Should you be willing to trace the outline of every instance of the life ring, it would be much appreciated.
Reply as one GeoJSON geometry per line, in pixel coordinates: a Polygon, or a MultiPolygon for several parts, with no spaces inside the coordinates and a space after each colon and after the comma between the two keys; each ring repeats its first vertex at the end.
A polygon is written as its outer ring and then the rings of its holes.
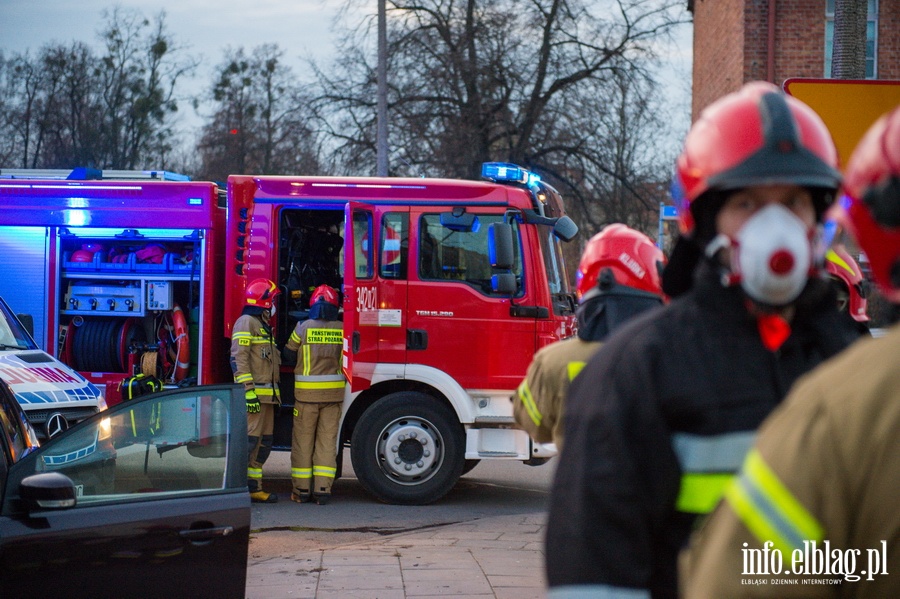
{"type": "Polygon", "coordinates": [[[176,355],[176,360],[174,376],[174,381],[179,382],[186,378],[190,367],[190,345],[187,322],[183,312],[179,305],[175,303],[172,313],[172,317],[175,335],[176,355]]]}

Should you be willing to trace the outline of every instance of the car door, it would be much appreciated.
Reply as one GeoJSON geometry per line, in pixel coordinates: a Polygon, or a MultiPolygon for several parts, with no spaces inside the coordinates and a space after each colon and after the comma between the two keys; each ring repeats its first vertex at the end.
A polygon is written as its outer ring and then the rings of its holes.
{"type": "Polygon", "coordinates": [[[6,474],[0,517],[0,597],[244,597],[250,522],[250,503],[246,485],[247,441],[245,409],[242,388],[232,385],[190,387],[148,395],[117,405],[77,425],[11,465],[6,474]]]}

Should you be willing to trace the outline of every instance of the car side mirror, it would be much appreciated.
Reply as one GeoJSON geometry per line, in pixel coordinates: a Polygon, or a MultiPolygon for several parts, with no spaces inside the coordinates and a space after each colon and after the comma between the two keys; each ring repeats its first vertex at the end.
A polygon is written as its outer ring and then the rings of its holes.
{"type": "Polygon", "coordinates": [[[29,510],[40,509],[64,509],[74,507],[77,502],[77,493],[73,481],[67,476],[57,472],[49,472],[31,475],[23,479],[20,484],[19,494],[21,499],[25,502],[29,510]]]}

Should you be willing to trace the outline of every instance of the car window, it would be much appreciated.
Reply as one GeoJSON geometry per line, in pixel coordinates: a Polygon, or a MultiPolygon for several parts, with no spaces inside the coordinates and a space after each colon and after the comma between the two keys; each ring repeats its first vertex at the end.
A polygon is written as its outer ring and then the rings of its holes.
{"type": "Polygon", "coordinates": [[[8,454],[8,459],[13,463],[17,462],[30,452],[37,448],[38,444],[36,434],[26,420],[23,412],[18,405],[14,396],[4,382],[0,391],[0,434],[5,442],[0,447],[6,446],[8,454]]]}
{"type": "Polygon", "coordinates": [[[112,500],[120,501],[156,495],[184,494],[204,490],[224,489],[226,484],[230,394],[228,388],[206,389],[198,387],[196,391],[185,390],[173,395],[147,396],[130,403],[121,404],[107,412],[108,417],[94,419],[49,442],[35,457],[33,467],[18,469],[15,476],[20,479],[35,472],[60,472],[75,482],[79,505],[112,500]]]}

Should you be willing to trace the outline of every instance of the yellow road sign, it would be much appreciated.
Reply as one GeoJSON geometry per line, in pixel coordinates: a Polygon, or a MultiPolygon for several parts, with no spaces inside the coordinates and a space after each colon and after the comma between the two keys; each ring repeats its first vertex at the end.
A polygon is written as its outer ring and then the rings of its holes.
{"type": "Polygon", "coordinates": [[[900,104],[900,80],[851,80],[794,78],[785,80],[783,87],[786,93],[803,101],[819,114],[829,129],[837,147],[841,168],[845,166],[853,150],[865,132],[878,117],[900,104]]]}

